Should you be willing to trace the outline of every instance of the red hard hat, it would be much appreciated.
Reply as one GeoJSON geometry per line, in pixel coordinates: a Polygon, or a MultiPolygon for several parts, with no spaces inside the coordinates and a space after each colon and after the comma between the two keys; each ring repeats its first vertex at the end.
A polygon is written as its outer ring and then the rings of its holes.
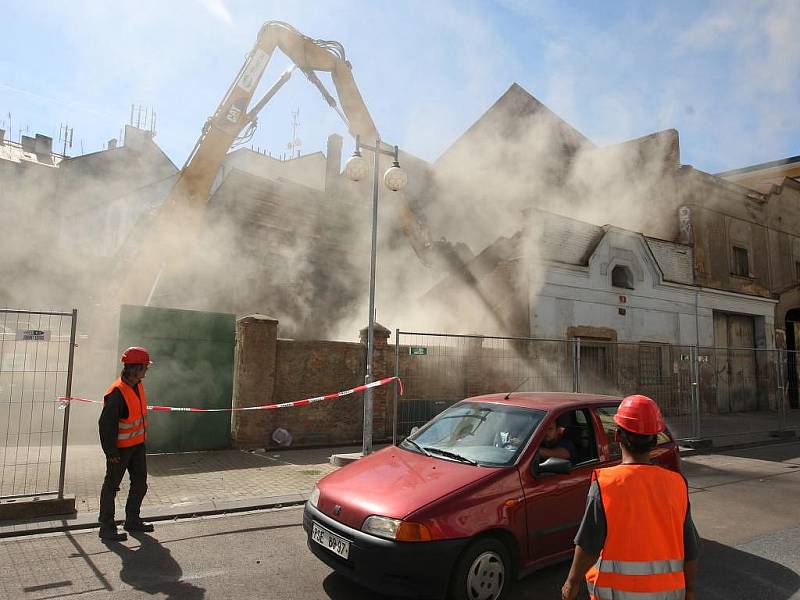
{"type": "Polygon", "coordinates": [[[662,431],[665,426],[661,412],[656,403],[648,397],[643,395],[632,395],[623,399],[613,420],[622,428],[632,433],[643,435],[654,435],[662,431]]]}
{"type": "Polygon", "coordinates": [[[142,347],[129,347],[122,353],[121,360],[122,364],[143,364],[148,365],[152,364],[148,351],[142,347]]]}

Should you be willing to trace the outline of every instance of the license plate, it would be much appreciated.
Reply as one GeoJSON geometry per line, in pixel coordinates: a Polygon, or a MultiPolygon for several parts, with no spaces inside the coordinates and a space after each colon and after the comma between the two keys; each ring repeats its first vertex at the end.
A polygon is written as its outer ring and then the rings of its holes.
{"type": "Polygon", "coordinates": [[[345,559],[349,557],[350,542],[347,540],[333,533],[325,528],[314,522],[312,528],[311,536],[312,540],[339,556],[345,559]]]}

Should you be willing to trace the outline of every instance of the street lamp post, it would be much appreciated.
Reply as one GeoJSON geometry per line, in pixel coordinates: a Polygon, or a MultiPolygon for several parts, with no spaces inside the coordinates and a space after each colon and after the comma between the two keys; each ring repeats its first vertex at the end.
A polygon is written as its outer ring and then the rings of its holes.
{"type": "MultiPolygon", "coordinates": [[[[365,384],[371,383],[373,379],[372,367],[374,344],[376,259],[377,253],[377,218],[379,183],[378,178],[380,155],[394,156],[393,166],[384,173],[384,184],[392,191],[399,191],[407,184],[407,175],[399,166],[399,151],[396,145],[390,150],[383,147],[380,138],[377,139],[374,147],[362,143],[357,135],[354,154],[345,164],[345,173],[352,181],[359,181],[365,178],[368,172],[367,164],[361,153],[362,149],[374,152],[371,245],[369,291],[369,309],[365,384]]],[[[372,450],[373,412],[373,390],[370,388],[365,391],[364,400],[364,416],[362,446],[362,455],[367,456],[372,450]]]]}

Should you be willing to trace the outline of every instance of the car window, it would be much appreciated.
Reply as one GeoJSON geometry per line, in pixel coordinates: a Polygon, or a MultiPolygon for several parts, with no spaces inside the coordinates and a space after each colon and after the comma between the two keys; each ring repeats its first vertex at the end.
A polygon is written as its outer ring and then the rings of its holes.
{"type": "MultiPolygon", "coordinates": [[[[608,438],[610,455],[612,459],[621,457],[621,452],[619,443],[615,441],[615,434],[617,426],[613,419],[617,412],[618,407],[602,407],[597,409],[597,414],[600,420],[608,438]]],[[[658,434],[657,441],[659,445],[671,441],[666,431],[658,434]]]]}
{"type": "Polygon", "coordinates": [[[597,409],[597,413],[608,440],[610,458],[615,459],[621,456],[620,444],[615,440],[615,434],[617,426],[613,419],[613,418],[617,411],[617,407],[602,407],[597,409]]]}
{"type": "Polygon", "coordinates": [[[565,412],[555,420],[559,428],[559,442],[570,450],[573,466],[592,462],[598,460],[598,449],[594,429],[589,418],[588,411],[584,409],[565,412]]]}
{"type": "Polygon", "coordinates": [[[437,458],[453,459],[436,452],[441,451],[453,453],[480,464],[492,466],[512,465],[545,415],[545,411],[492,403],[462,402],[445,410],[418,431],[408,437],[413,443],[404,442],[402,447],[414,451],[425,450],[437,458]]]}

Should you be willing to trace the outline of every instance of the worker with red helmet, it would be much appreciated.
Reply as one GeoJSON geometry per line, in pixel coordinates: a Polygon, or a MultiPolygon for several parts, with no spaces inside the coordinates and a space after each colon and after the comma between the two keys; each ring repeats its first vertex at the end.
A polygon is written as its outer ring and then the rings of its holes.
{"type": "Polygon", "coordinates": [[[99,430],[101,445],[106,457],[107,469],[100,496],[99,535],[103,540],[124,541],[128,535],[117,531],[115,516],[115,498],[125,472],[129,473],[130,487],[125,509],[124,530],[131,532],[153,532],[153,526],[140,518],[140,508],[147,490],[147,474],[145,445],[147,426],[147,401],[142,382],[152,361],[147,350],[141,347],[130,347],[124,351],[121,357],[123,368],[120,376],[108,389],[104,397],[104,404],[99,421],[99,430]]]}
{"type": "Polygon", "coordinates": [[[617,427],[615,438],[622,448],[622,464],[594,471],[585,513],[575,540],[576,547],[571,569],[562,590],[562,600],[572,600],[577,597],[581,581],[585,577],[591,599],[636,598],[655,600],[693,600],[699,550],[699,539],[691,517],[686,479],[680,474],[650,463],[650,453],[657,445],[658,435],[664,428],[664,420],[654,400],[642,395],[625,397],[614,417],[617,427]]]}

